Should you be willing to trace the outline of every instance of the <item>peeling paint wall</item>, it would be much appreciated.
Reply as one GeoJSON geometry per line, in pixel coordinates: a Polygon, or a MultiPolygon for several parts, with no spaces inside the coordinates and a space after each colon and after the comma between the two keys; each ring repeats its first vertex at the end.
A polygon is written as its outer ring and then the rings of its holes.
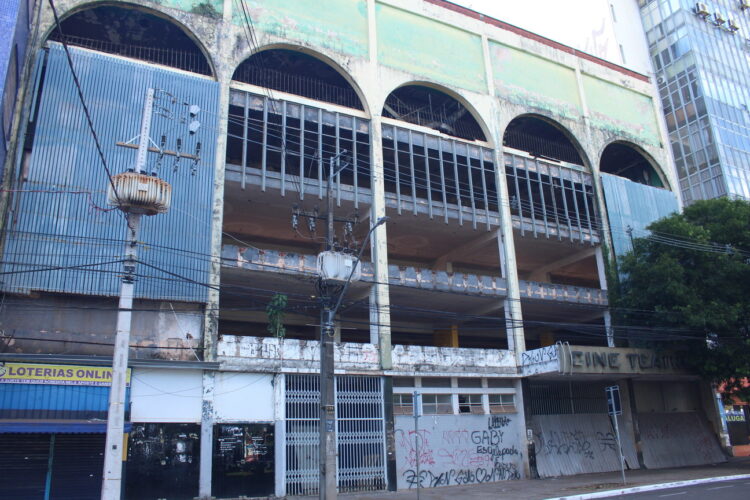
{"type": "Polygon", "coordinates": [[[222,16],[224,0],[155,0],[158,4],[191,13],[213,18],[220,19],[222,16]]]}
{"type": "Polygon", "coordinates": [[[646,95],[584,73],[582,77],[582,83],[593,126],[614,132],[619,135],[628,136],[641,140],[653,145],[660,144],[660,134],[652,98],[646,95]]]}
{"type": "Polygon", "coordinates": [[[498,96],[509,101],[549,112],[566,118],[575,119],[581,117],[582,111],[574,69],[511,47],[492,41],[489,44],[495,88],[498,96]]]}
{"type": "Polygon", "coordinates": [[[399,415],[395,419],[395,431],[397,482],[398,489],[430,488],[434,487],[494,482],[521,478],[523,474],[522,451],[525,447],[524,424],[515,414],[502,415],[426,415],[420,418],[416,431],[413,417],[399,415]]]}
{"type": "MultiPolygon", "coordinates": [[[[245,5],[251,21],[256,29],[311,47],[322,47],[344,54],[360,57],[365,57],[368,53],[368,34],[367,8],[365,0],[328,0],[324,2],[311,2],[307,0],[255,0],[251,2],[241,0],[245,5]]],[[[245,24],[245,14],[238,5],[233,12],[233,22],[238,25],[245,24]]]]}
{"type": "Polygon", "coordinates": [[[427,80],[443,83],[479,92],[486,92],[487,87],[484,67],[481,36],[402,10],[386,5],[376,4],[376,12],[378,47],[378,58],[382,64],[420,76],[427,80]]]}

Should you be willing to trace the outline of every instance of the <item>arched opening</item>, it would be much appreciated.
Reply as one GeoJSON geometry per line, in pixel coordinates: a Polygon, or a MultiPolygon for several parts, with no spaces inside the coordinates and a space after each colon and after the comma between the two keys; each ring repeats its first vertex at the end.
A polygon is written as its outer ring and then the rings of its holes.
{"type": "Polygon", "coordinates": [[[535,157],[553,161],[564,162],[583,166],[584,162],[575,145],[560,128],[538,117],[527,115],[516,118],[510,122],[503,136],[503,146],[523,151],[535,157]]]}
{"type": "Polygon", "coordinates": [[[647,158],[633,147],[624,143],[612,143],[605,148],[600,161],[600,171],[626,178],[632,181],[650,186],[663,188],[664,184],[659,175],[647,158]]]}
{"type": "Polygon", "coordinates": [[[284,49],[268,49],[257,53],[247,59],[236,68],[232,80],[282,92],[359,110],[364,110],[361,100],[352,86],[336,69],[317,58],[299,51],[284,49]]]}
{"type": "MultiPolygon", "coordinates": [[[[578,149],[564,129],[540,117],[525,115],[512,119],[503,136],[505,169],[511,213],[525,220],[534,236],[541,230],[549,237],[554,236],[582,243],[595,241],[599,225],[594,198],[593,180],[591,175],[585,171],[585,163],[578,149]]],[[[525,236],[527,231],[522,223],[520,227],[521,236],[525,236]]]]}
{"type": "Polygon", "coordinates": [[[433,129],[444,134],[472,141],[476,140],[486,142],[486,136],[480,125],[466,106],[453,97],[439,90],[423,85],[405,85],[391,92],[385,102],[383,109],[383,116],[433,129]]]}
{"type": "MultiPolygon", "coordinates": [[[[66,43],[98,51],[122,56],[180,69],[197,74],[212,75],[210,63],[195,41],[187,34],[183,28],[171,21],[140,9],[128,6],[103,5],[83,9],[63,19],[60,24],[66,43]]],[[[55,27],[51,32],[48,39],[55,41],[64,41],[61,32],[55,27]]]]}

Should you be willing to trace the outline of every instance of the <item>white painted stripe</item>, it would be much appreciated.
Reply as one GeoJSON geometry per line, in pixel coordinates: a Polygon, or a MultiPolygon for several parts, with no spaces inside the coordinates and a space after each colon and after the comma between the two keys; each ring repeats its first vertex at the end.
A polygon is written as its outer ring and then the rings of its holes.
{"type": "Polygon", "coordinates": [[[668,497],[672,496],[683,495],[687,493],[687,491],[681,491],[683,492],[673,493],[669,494],[659,495],[659,497],[668,497]]]}
{"type": "Polygon", "coordinates": [[[688,480],[666,483],[652,484],[628,488],[617,489],[563,497],[552,497],[545,500],[585,500],[612,497],[650,491],[703,484],[717,482],[730,481],[744,479],[750,479],[750,474],[740,474],[742,475],[722,476],[688,480]]]}
{"type": "Polygon", "coordinates": [[[715,490],[728,488],[732,488],[734,486],[732,485],[728,485],[726,486],[719,486],[710,488],[706,488],[707,491],[711,490],[715,490]]]}

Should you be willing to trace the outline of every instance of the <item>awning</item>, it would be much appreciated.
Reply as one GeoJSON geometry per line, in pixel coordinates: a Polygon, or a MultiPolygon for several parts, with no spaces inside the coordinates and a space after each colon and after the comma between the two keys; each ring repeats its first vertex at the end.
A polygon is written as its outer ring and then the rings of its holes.
{"type": "MultiPolygon", "coordinates": [[[[35,421],[29,420],[17,421],[4,421],[0,420],[0,433],[102,433],[106,433],[106,421],[79,421],[73,420],[65,421],[61,420],[55,421],[35,421]]],[[[130,432],[131,428],[131,423],[125,423],[125,433],[130,432]]]]}

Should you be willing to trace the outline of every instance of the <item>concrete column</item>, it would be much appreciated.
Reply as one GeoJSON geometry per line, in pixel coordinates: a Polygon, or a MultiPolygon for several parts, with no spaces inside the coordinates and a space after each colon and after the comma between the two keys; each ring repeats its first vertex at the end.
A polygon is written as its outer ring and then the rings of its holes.
{"type": "Polygon", "coordinates": [[[622,405],[623,409],[623,414],[630,424],[637,458],[639,467],[645,469],[645,463],[643,457],[643,451],[639,423],[637,417],[638,412],[635,394],[635,387],[632,379],[627,379],[626,383],[620,383],[621,391],[624,387],[626,391],[621,392],[622,405]]]}
{"type": "MultiPolygon", "coordinates": [[[[219,95],[217,115],[217,126],[216,149],[214,162],[215,170],[213,185],[212,211],[210,241],[210,251],[212,256],[221,256],[221,247],[223,223],[224,190],[229,96],[229,85],[232,69],[223,67],[222,61],[217,59],[215,70],[219,86],[219,95]]],[[[206,371],[203,376],[203,398],[202,403],[199,478],[199,497],[204,498],[211,498],[214,412],[214,395],[215,373],[206,371]]],[[[218,335],[220,270],[220,259],[214,257],[209,264],[207,299],[203,324],[203,353],[204,361],[215,361],[218,335]]],[[[232,2],[224,2],[223,22],[225,26],[231,26],[232,2]]],[[[226,36],[220,36],[218,44],[221,52],[230,53],[230,39],[226,36]]]]}
{"type": "Polygon", "coordinates": [[[518,277],[511,216],[507,186],[504,171],[504,161],[502,147],[502,137],[497,129],[498,135],[495,139],[495,177],[497,188],[500,219],[500,226],[498,230],[498,248],[500,255],[501,267],[504,272],[507,288],[507,296],[504,302],[504,309],[509,349],[514,351],[518,360],[521,353],[526,350],[520,296],[520,290],[518,277]]]}
{"type": "MultiPolygon", "coordinates": [[[[371,237],[371,254],[376,283],[372,287],[370,293],[370,342],[379,346],[381,368],[385,370],[392,368],[390,316],[390,305],[388,283],[387,233],[385,224],[376,228],[371,237]]],[[[371,117],[370,139],[371,143],[371,182],[372,202],[370,223],[373,224],[385,215],[385,191],[382,146],[381,102],[369,102],[369,106],[378,105],[378,109],[370,109],[371,117]]],[[[368,18],[368,35],[370,83],[378,82],[378,64],[376,10],[376,0],[367,0],[368,18]]],[[[369,95],[374,95],[373,89],[378,85],[369,84],[369,95]]]]}
{"type": "MultiPolygon", "coordinates": [[[[601,246],[595,247],[595,255],[599,280],[601,289],[605,291],[608,290],[605,261],[601,246]]],[[[609,310],[604,311],[604,320],[606,333],[607,347],[615,347],[614,332],[612,328],[611,315],[609,310]]]]}
{"type": "MultiPolygon", "coordinates": [[[[526,410],[524,402],[523,379],[514,379],[514,388],[516,392],[515,397],[516,412],[517,417],[522,424],[523,434],[518,445],[521,450],[528,450],[529,446],[528,447],[527,431],[530,427],[526,419],[526,410]]],[[[529,456],[528,452],[522,452],[522,465],[523,467],[522,478],[532,478],[532,472],[530,467],[529,456]]]]}
{"type": "Polygon", "coordinates": [[[274,376],[274,428],[275,436],[274,440],[275,474],[275,496],[281,498],[285,497],[286,493],[285,474],[286,457],[285,394],[285,374],[279,373],[274,376]]]}
{"type": "MultiPolygon", "coordinates": [[[[376,228],[371,236],[371,253],[374,270],[375,282],[371,289],[370,296],[370,342],[379,346],[381,368],[386,370],[392,368],[391,347],[390,314],[390,305],[388,284],[387,223],[376,228]]],[[[385,215],[385,195],[382,144],[382,127],[380,113],[372,116],[371,127],[371,149],[372,165],[371,171],[372,201],[370,223],[373,224],[385,215]]]]}
{"type": "Polygon", "coordinates": [[[213,431],[214,421],[214,408],[215,372],[211,371],[205,371],[203,375],[202,407],[201,420],[200,456],[199,471],[199,498],[204,499],[208,499],[212,498],[211,492],[212,484],[213,431]]]}

